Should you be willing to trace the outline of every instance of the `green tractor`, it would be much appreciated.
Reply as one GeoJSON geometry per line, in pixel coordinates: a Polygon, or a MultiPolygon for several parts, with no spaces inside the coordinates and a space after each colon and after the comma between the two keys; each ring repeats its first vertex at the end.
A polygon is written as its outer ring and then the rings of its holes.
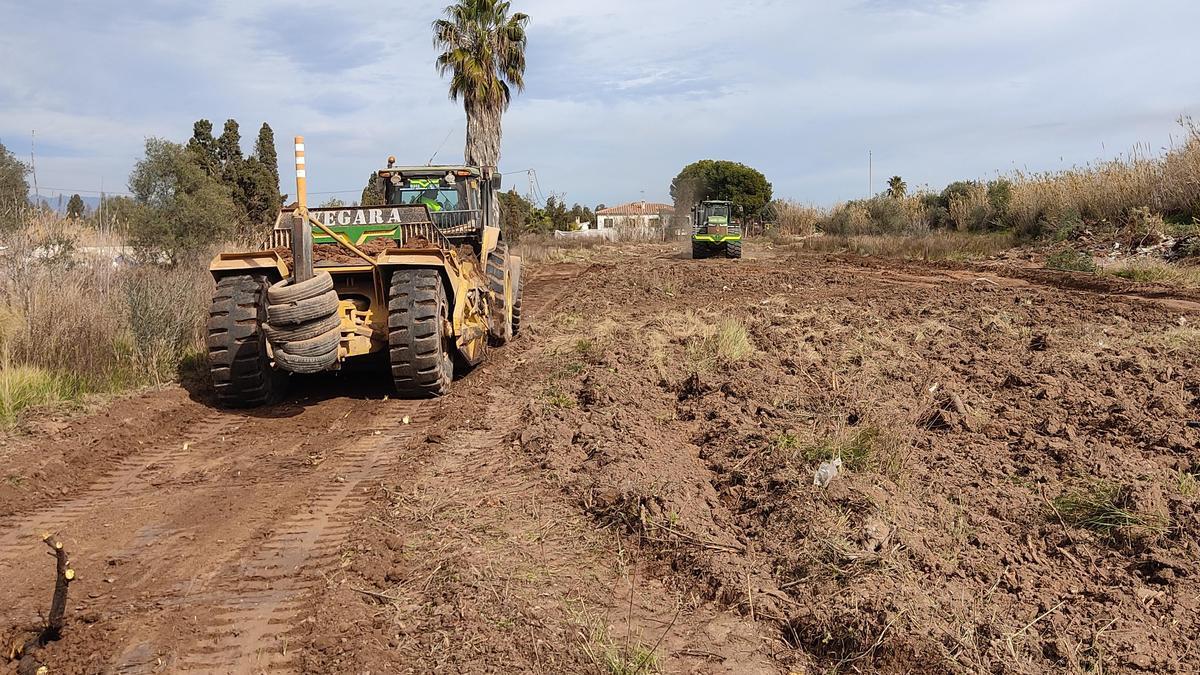
{"type": "Polygon", "coordinates": [[[720,251],[730,258],[742,258],[742,226],[733,220],[734,204],[729,201],[708,200],[699,203],[692,208],[692,258],[697,259],[708,257],[720,251]]]}

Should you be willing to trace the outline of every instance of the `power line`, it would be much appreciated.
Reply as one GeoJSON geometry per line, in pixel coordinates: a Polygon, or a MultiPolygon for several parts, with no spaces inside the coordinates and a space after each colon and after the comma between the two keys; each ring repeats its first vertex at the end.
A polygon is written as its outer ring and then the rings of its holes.
{"type": "MultiPolygon", "coordinates": [[[[95,194],[108,195],[132,196],[133,193],[107,190],[95,190],[76,188],[68,188],[45,186],[45,190],[63,193],[95,194]]],[[[361,188],[355,189],[334,190],[326,191],[309,191],[308,194],[313,195],[322,195],[353,194],[362,192],[361,188]]],[[[499,174],[505,176],[524,174],[531,174],[536,185],[536,169],[525,169],[518,171],[510,171],[499,174]]],[[[540,194],[540,185],[537,185],[537,190],[540,194]]]]}
{"type": "Polygon", "coordinates": [[[65,188],[51,187],[47,186],[46,189],[50,191],[61,192],[59,193],[102,194],[132,196],[133,193],[107,190],[92,190],[73,188],[65,188]]]}

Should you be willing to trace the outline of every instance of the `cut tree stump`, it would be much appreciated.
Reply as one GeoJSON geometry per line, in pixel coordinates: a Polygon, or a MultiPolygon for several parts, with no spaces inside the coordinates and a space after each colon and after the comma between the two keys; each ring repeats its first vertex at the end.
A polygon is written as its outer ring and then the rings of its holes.
{"type": "Polygon", "coordinates": [[[67,601],[69,584],[77,577],[75,571],[71,568],[68,555],[61,541],[54,534],[46,534],[43,538],[44,543],[50,548],[56,562],[56,575],[50,611],[45,625],[39,634],[27,641],[21,650],[21,658],[18,668],[18,675],[42,675],[49,670],[34,657],[38,649],[61,638],[67,601]]]}

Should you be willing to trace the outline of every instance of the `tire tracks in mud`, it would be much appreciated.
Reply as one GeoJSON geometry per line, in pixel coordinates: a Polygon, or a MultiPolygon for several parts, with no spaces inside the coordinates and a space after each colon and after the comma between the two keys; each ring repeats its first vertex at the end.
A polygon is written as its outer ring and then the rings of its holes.
{"type": "Polygon", "coordinates": [[[244,417],[224,412],[214,412],[199,421],[171,445],[158,445],[122,459],[114,469],[99,479],[80,495],[60,505],[10,517],[0,524],[0,568],[14,563],[9,556],[22,553],[40,540],[44,533],[58,531],[100,505],[134,495],[145,489],[147,475],[157,469],[178,465],[187,460],[192,447],[232,431],[245,421],[244,417]]]}
{"type": "Polygon", "coordinates": [[[197,410],[199,403],[188,404],[175,419],[202,412],[181,430],[130,455],[66,503],[6,517],[0,527],[0,622],[17,627],[34,621],[48,591],[41,533],[59,531],[81,577],[71,588],[72,614],[85,616],[99,628],[84,632],[105,637],[61,644],[69,652],[56,670],[135,672],[194,671],[233,673],[292,670],[285,645],[305,602],[338,565],[338,555],[373,486],[398,458],[400,447],[441,409],[433,402],[357,398],[351,385],[345,396],[308,401],[302,399],[250,412],[197,410]]]}
{"type": "Polygon", "coordinates": [[[291,670],[291,661],[286,644],[309,595],[326,581],[326,573],[333,569],[358,515],[371,499],[370,487],[398,460],[395,445],[429,422],[432,405],[405,401],[377,419],[370,435],[360,438],[343,451],[332,481],[327,481],[262,543],[254,544],[247,558],[233,562],[217,574],[215,583],[192,601],[190,611],[210,614],[213,619],[204,626],[197,642],[184,651],[172,666],[174,670],[237,673],[291,670]],[[410,425],[402,421],[411,416],[410,425]]]}
{"type": "MultiPolygon", "coordinates": [[[[380,481],[403,470],[404,446],[443,416],[444,403],[367,398],[343,380],[308,387],[314,398],[297,397],[281,405],[244,412],[211,410],[198,401],[184,401],[155,422],[154,442],[128,439],[128,419],[118,425],[101,425],[93,442],[103,447],[123,442],[130,451],[107,469],[87,467],[97,478],[63,503],[16,512],[0,521],[0,621],[16,627],[32,622],[44,604],[46,568],[40,536],[47,531],[60,532],[81,578],[71,587],[71,608],[78,622],[73,639],[57,644],[56,670],[96,672],[296,672],[298,637],[346,563],[351,537],[380,481]]],[[[568,291],[564,282],[588,271],[588,266],[564,265],[526,289],[531,311],[556,303],[568,291]]]]}

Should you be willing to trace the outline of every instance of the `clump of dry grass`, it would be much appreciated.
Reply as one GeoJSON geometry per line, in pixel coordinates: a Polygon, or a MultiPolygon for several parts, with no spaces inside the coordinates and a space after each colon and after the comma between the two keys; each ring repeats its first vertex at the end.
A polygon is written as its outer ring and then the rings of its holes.
{"type": "Polygon", "coordinates": [[[599,238],[559,239],[542,235],[527,235],[521,238],[521,242],[516,248],[516,252],[522,256],[523,262],[530,263],[580,262],[589,259],[594,251],[608,242],[599,238]]]}
{"type": "Polygon", "coordinates": [[[1160,533],[1166,529],[1164,522],[1152,515],[1139,513],[1134,508],[1130,489],[1119,485],[1100,481],[1077,487],[1055,499],[1053,505],[1055,513],[1065,524],[1091,530],[1104,535],[1144,533],[1160,533]]]}
{"type": "Polygon", "coordinates": [[[647,364],[663,377],[671,376],[682,363],[690,373],[706,373],[733,367],[751,357],[757,352],[746,325],[736,318],[715,316],[693,310],[660,313],[650,318],[638,333],[639,340],[646,348],[645,356],[647,364]]]}
{"type": "Polygon", "coordinates": [[[1190,288],[1200,288],[1200,267],[1174,265],[1161,260],[1149,258],[1134,258],[1119,264],[1107,267],[1102,271],[1105,274],[1141,283],[1152,283],[1190,288]]]}
{"type": "Polygon", "coordinates": [[[715,326],[709,325],[704,327],[699,334],[692,336],[687,342],[687,353],[689,361],[696,371],[716,370],[732,366],[748,358],[755,352],[755,348],[749,336],[746,326],[739,320],[732,318],[725,318],[718,321],[715,326]]]}
{"type": "Polygon", "coordinates": [[[830,253],[849,253],[861,255],[893,257],[916,260],[971,260],[992,257],[1015,245],[1015,238],[1009,233],[972,234],[949,231],[940,231],[921,235],[895,235],[819,236],[796,242],[795,247],[802,250],[830,253]]]}

